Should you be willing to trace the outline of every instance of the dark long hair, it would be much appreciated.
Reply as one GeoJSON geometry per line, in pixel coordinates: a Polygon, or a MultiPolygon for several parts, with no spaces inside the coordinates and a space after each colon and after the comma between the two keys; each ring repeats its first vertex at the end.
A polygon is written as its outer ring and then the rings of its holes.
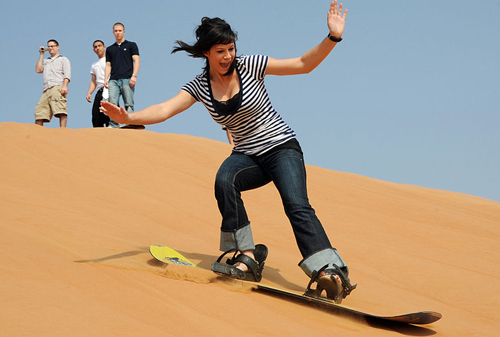
{"type": "MultiPolygon", "coordinates": [[[[235,43],[237,39],[237,33],[231,29],[231,26],[225,21],[217,17],[213,18],[203,17],[201,20],[201,25],[198,26],[195,32],[197,41],[194,45],[190,45],[182,41],[178,40],[175,42],[177,46],[173,48],[172,53],[175,53],[179,51],[183,51],[187,52],[189,56],[196,58],[204,58],[206,63],[204,70],[208,72],[209,68],[209,63],[204,53],[209,51],[213,45],[235,43]]],[[[230,74],[234,71],[236,59],[235,57],[226,75],[230,74]]]]}

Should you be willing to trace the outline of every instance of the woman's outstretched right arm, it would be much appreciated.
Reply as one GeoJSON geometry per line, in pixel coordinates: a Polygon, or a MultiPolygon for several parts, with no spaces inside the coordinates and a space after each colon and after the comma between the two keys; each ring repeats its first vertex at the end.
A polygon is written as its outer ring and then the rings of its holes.
{"type": "Polygon", "coordinates": [[[115,105],[108,102],[102,102],[100,110],[116,122],[121,124],[142,125],[148,125],[162,122],[180,113],[192,106],[196,101],[190,94],[183,90],[181,90],[176,96],[162,103],[154,105],[139,111],[129,114],[125,110],[123,107],[120,108],[115,105]]]}

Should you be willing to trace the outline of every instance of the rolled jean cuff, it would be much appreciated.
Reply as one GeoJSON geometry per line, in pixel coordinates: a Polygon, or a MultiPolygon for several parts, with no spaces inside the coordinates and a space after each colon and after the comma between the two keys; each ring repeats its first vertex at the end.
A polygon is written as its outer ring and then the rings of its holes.
{"type": "Polygon", "coordinates": [[[336,249],[332,248],[327,248],[305,258],[299,263],[299,267],[310,277],[314,271],[318,271],[319,270],[326,265],[330,265],[334,264],[341,268],[348,268],[338,253],[336,249]]]}
{"type": "Polygon", "coordinates": [[[253,239],[253,237],[250,224],[245,226],[234,231],[229,232],[221,231],[220,244],[220,250],[224,252],[231,250],[237,250],[242,251],[255,249],[255,245],[253,239]]]}

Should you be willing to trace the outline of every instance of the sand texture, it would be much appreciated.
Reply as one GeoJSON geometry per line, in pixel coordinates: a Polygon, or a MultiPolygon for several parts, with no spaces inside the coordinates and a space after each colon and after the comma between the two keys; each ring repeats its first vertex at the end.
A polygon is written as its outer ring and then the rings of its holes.
{"type": "MultiPolygon", "coordinates": [[[[218,257],[220,217],[213,191],[214,178],[219,166],[232,150],[228,144],[191,136],[132,130],[98,129],[51,129],[28,124],[0,123],[0,336],[366,336],[410,335],[415,336],[496,336],[500,330],[500,320],[497,315],[500,309],[500,203],[467,195],[382,181],[307,165],[310,200],[332,241],[350,267],[350,279],[359,286],[343,303],[348,306],[378,314],[391,315],[431,309],[444,315],[439,322],[419,327],[395,325],[381,326],[331,314],[254,292],[245,283],[220,280],[211,271],[179,266],[166,266],[153,259],[147,250],[150,244],[169,245],[198,265],[207,268],[218,257]]],[[[301,258],[276,189],[271,185],[243,193],[256,242],[266,244],[270,251],[262,283],[294,291],[302,291],[309,280],[297,265],[301,258]]]]}

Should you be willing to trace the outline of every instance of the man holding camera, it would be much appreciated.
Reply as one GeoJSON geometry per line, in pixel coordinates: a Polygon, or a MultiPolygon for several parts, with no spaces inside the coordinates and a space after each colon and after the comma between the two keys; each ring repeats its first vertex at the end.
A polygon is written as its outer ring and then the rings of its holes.
{"type": "Polygon", "coordinates": [[[67,121],[67,101],[66,97],[68,93],[68,87],[71,77],[71,70],[70,61],[65,57],[59,54],[59,43],[54,39],[47,41],[47,48],[43,47],[39,48],[40,56],[36,64],[36,73],[43,73],[43,92],[39,101],[35,109],[35,124],[43,126],[44,122],[50,122],[53,116],[59,118],[60,122],[60,127],[66,127],[67,121]],[[44,52],[49,51],[50,57],[44,60],[44,52]]]}

